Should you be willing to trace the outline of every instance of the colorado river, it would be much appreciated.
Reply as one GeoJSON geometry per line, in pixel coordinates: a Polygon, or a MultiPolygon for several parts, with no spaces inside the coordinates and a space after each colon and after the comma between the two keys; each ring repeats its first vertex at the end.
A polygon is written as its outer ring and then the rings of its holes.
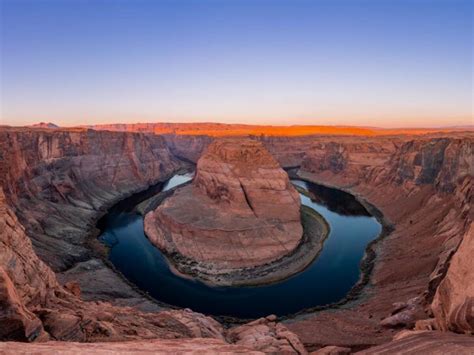
{"type": "MultiPolygon", "coordinates": [[[[177,276],[170,271],[165,258],[149,241],[143,232],[143,217],[134,210],[138,196],[123,201],[112,208],[99,224],[102,231],[99,239],[111,248],[107,257],[122,274],[139,288],[158,300],[173,305],[187,308],[207,314],[224,315],[246,318],[265,316],[271,314],[284,315],[293,313],[304,309],[336,302],[343,298],[358,281],[360,273],[360,263],[367,245],[380,234],[382,227],[375,217],[370,216],[363,206],[351,195],[341,191],[327,188],[300,180],[291,180],[295,184],[314,194],[315,201],[300,193],[302,203],[316,211],[324,217],[330,226],[330,233],[318,258],[302,272],[290,278],[275,284],[252,287],[210,287],[202,283],[177,276]]],[[[163,192],[192,179],[192,174],[176,175],[163,185],[163,192]]]]}

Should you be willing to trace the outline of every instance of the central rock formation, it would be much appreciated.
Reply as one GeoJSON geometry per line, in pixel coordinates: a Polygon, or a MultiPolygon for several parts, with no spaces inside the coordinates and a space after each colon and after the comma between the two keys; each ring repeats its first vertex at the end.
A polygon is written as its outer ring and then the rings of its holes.
{"type": "Polygon", "coordinates": [[[237,269],[254,267],[274,261],[290,253],[299,245],[303,232],[300,220],[300,201],[298,193],[291,184],[287,175],[259,141],[228,138],[214,141],[208,148],[198,162],[196,176],[192,184],[179,189],[157,209],[146,215],[145,222],[145,230],[152,243],[169,255],[178,255],[189,261],[197,261],[201,268],[212,274],[220,274],[237,269]]]}

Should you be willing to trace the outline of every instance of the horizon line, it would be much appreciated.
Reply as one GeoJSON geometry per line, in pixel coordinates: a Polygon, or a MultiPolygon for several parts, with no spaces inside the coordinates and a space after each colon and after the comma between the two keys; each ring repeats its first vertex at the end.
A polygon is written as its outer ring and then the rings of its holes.
{"type": "Polygon", "coordinates": [[[104,126],[125,125],[154,125],[158,124],[177,125],[213,125],[232,126],[259,127],[305,127],[312,128],[321,127],[344,128],[354,128],[380,130],[425,130],[448,129],[474,129],[474,123],[470,124],[441,125],[439,126],[397,126],[385,127],[365,125],[332,124],[260,124],[238,123],[230,123],[215,121],[181,121],[177,122],[167,121],[139,122],[121,122],[119,121],[111,123],[100,123],[71,125],[61,125],[57,124],[52,121],[40,121],[27,125],[10,125],[6,124],[0,126],[15,127],[32,127],[36,125],[47,124],[51,124],[55,125],[59,128],[83,128],[104,126]]]}

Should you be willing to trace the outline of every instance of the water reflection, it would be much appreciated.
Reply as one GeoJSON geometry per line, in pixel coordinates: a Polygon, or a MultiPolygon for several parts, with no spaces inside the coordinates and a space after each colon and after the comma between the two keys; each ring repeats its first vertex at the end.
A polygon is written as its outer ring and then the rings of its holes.
{"type": "Polygon", "coordinates": [[[325,206],[331,211],[342,215],[351,216],[370,216],[370,215],[364,206],[360,204],[354,196],[344,191],[319,185],[309,183],[305,181],[294,179],[292,183],[305,189],[311,193],[311,197],[313,201],[325,206]]]}

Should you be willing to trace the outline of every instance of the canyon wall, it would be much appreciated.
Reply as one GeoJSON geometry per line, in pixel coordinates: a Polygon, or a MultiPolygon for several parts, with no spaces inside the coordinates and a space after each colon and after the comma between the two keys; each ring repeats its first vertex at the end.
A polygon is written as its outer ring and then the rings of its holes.
{"type": "Polygon", "coordinates": [[[85,245],[87,235],[93,229],[98,215],[118,199],[168,178],[180,165],[169,151],[162,137],[144,134],[100,132],[89,130],[68,131],[64,130],[7,130],[0,130],[0,149],[2,156],[0,179],[6,196],[33,242],[36,253],[55,271],[65,270],[78,261],[87,259],[88,250],[85,245]]]}
{"type": "MultiPolygon", "coordinates": [[[[474,137],[471,132],[464,135],[442,136],[368,138],[363,140],[355,138],[339,139],[324,138],[319,140],[306,150],[299,172],[301,177],[323,184],[347,190],[367,202],[377,207],[383,214],[386,225],[393,225],[396,230],[374,247],[377,257],[370,283],[371,289],[367,300],[353,309],[341,311],[337,318],[323,311],[309,319],[291,324],[289,328],[296,332],[309,347],[331,342],[332,336],[313,336],[316,329],[324,332],[337,327],[342,328],[345,334],[352,334],[344,339],[341,332],[337,334],[338,345],[364,346],[387,340],[393,329],[416,326],[420,329],[433,329],[452,330],[469,333],[473,331],[472,290],[464,285],[474,282],[472,273],[464,272],[466,250],[472,238],[473,202],[474,137]],[[356,318],[359,313],[367,314],[367,318],[356,318]],[[359,331],[365,327],[364,336],[359,331]]],[[[276,147],[278,151],[284,154],[282,147],[276,147]]]]}
{"type": "Polygon", "coordinates": [[[474,335],[474,262],[472,258],[474,250],[474,226],[472,223],[463,238],[461,243],[458,249],[451,259],[449,267],[445,277],[441,281],[436,291],[432,305],[432,310],[434,314],[437,328],[446,331],[463,332],[474,335]]]}

